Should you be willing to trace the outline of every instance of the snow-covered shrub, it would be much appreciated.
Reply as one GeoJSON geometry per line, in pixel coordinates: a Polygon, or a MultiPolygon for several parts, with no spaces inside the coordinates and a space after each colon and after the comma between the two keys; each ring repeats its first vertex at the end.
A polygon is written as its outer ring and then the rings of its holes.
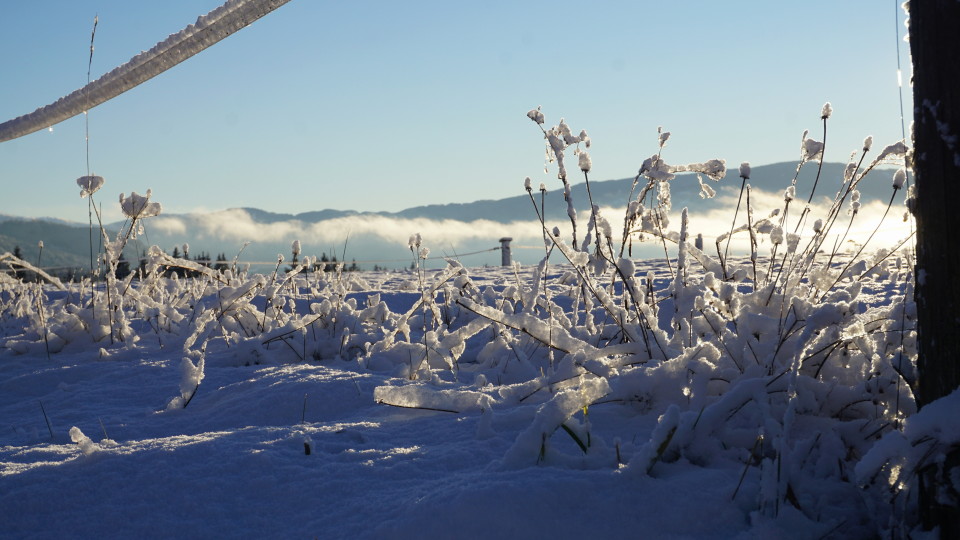
{"type": "MultiPolygon", "coordinates": [[[[420,359],[430,350],[453,361],[429,364],[430,369],[457,370],[453,377],[436,376],[378,392],[385,404],[459,411],[465,408],[498,409],[540,401],[534,420],[504,457],[504,466],[517,467],[545,463],[591,466],[621,462],[627,474],[656,474],[657,463],[684,460],[703,466],[739,461],[755,487],[731,493],[759,519],[777,519],[787,507],[814,522],[855,534],[887,530],[887,523],[846,523],[833,510],[838,497],[863,497],[853,469],[883,435],[896,432],[916,409],[911,388],[915,384],[916,316],[910,272],[909,251],[901,251],[907,240],[871,255],[863,256],[871,238],[852,254],[839,251],[860,206],[857,185],[880,165],[903,161],[908,150],[901,142],[885,147],[875,159],[867,161],[871,137],[847,168],[825,216],[812,216],[810,202],[819,183],[825,145],[804,134],[799,166],[818,166],[818,175],[804,207],[795,178],[785,189],[782,208],[764,208],[759,220],[751,197],[749,164],[740,165],[741,201],[729,231],[717,235],[715,257],[690,243],[685,208],[676,220],[670,187],[680,173],[694,173],[706,198],[716,193],[702,178],[716,182],[726,177],[723,159],[678,166],[667,164],[663,149],[670,133],[658,132],[659,151],[641,164],[623,220],[622,234],[614,235],[610,219],[594,203],[586,225],[581,224],[574,206],[564,154],[572,148],[590,195],[586,132],[576,136],[564,121],[549,129],[539,109],[527,113],[545,135],[547,159],[556,163],[567,206],[570,235],[547,221],[528,177],[524,184],[543,229],[545,256],[530,280],[483,291],[471,286],[469,273],[453,263],[424,298],[436,298],[441,284],[458,274],[446,306],[453,317],[419,336],[406,331],[406,343],[384,341],[371,348],[367,364],[386,354],[420,359]],[[623,444],[591,429],[587,410],[599,404],[617,404],[638,414],[661,417],[649,440],[623,444]],[[669,279],[656,283],[653,275],[639,275],[630,254],[633,241],[657,241],[668,254],[669,279]],[[747,237],[750,255],[738,258],[727,253],[731,236],[747,237]],[[570,455],[551,446],[554,433],[562,430],[576,443],[570,455]],[[474,405],[470,408],[452,396],[458,386],[474,405]],[[760,244],[772,246],[769,255],[760,254],[760,244]],[[852,200],[848,219],[841,211],[852,200]],[[496,384],[469,384],[474,378],[496,384]]],[[[888,213],[905,176],[899,171],[892,182],[888,213]]],[[[827,104],[822,117],[824,128],[832,110],[827,104]]],[[[879,504],[866,494],[864,506],[879,504]]]]}

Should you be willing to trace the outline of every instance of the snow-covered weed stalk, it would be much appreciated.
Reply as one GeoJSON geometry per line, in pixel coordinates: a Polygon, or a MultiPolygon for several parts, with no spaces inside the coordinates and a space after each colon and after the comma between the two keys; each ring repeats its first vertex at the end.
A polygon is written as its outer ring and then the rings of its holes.
{"type": "MultiPolygon", "coordinates": [[[[659,129],[657,152],[641,164],[624,214],[622,236],[614,239],[608,219],[592,201],[587,133],[574,134],[564,120],[548,130],[540,109],[528,113],[545,138],[547,158],[557,166],[571,228],[569,236],[548,220],[528,178],[524,183],[547,244],[546,254],[531,283],[477,292],[465,270],[459,273],[453,319],[433,332],[440,348],[456,358],[462,382],[473,372],[478,382],[456,390],[427,379],[377,390],[383,400],[395,405],[467,412],[539,403],[535,417],[504,457],[503,467],[521,467],[544,463],[599,467],[625,462],[627,474],[657,474],[659,464],[683,459],[705,467],[733,460],[743,464],[743,479],[730,494],[762,519],[779,519],[787,508],[824,528],[869,535],[886,529],[884,523],[845,523],[834,511],[836,497],[861,498],[866,507],[884,502],[863,491],[850,467],[886,433],[894,432],[914,410],[916,339],[909,252],[899,252],[906,240],[870,255],[865,245],[849,256],[838,253],[842,238],[825,252],[846,201],[855,201],[850,218],[858,217],[860,183],[880,165],[904,160],[908,150],[901,141],[888,146],[869,162],[870,137],[839,179],[823,176],[824,143],[804,135],[797,175],[786,187],[781,208],[755,209],[748,162],[740,166],[741,194],[730,230],[716,238],[716,259],[689,242],[686,211],[680,212],[679,230],[671,230],[671,185],[681,173],[694,173],[704,198],[716,193],[703,177],[718,183],[727,173],[723,159],[685,165],[668,165],[665,146],[670,134],[659,129]],[[603,405],[661,417],[649,440],[608,443],[578,412],[603,405]],[[633,242],[651,239],[668,248],[671,275],[662,286],[640,276],[630,254],[633,242]],[[591,212],[585,231],[578,221],[564,157],[572,148],[585,181],[591,212]],[[837,192],[825,215],[815,215],[810,201],[834,180],[837,192]],[[726,247],[735,234],[749,238],[749,257],[732,257],[726,247]],[[818,169],[812,186],[797,186],[801,166],[816,162],[818,169]],[[564,258],[561,275],[547,280],[546,267],[553,252],[564,258]],[[560,429],[577,442],[570,456],[551,437],[560,429]],[[794,212],[800,189],[810,189],[806,205],[794,212]],[[773,246],[768,257],[759,252],[763,244],[773,246]]],[[[827,104],[819,115],[825,130],[833,109],[827,104]]],[[[891,190],[895,196],[905,174],[896,173],[891,190]]],[[[387,350],[376,344],[371,352],[387,350]]]]}
{"type": "MultiPolygon", "coordinates": [[[[920,468],[933,466],[950,442],[932,443],[920,431],[898,430],[915,410],[916,315],[909,253],[900,253],[903,242],[872,254],[863,246],[850,256],[839,253],[852,219],[862,219],[858,186],[882,164],[903,159],[909,150],[899,141],[868,160],[873,140],[868,139],[840,178],[817,177],[818,190],[835,183],[837,194],[824,215],[796,209],[797,193],[808,189],[790,180],[779,208],[756,208],[749,164],[740,165],[741,203],[729,230],[717,237],[715,258],[690,243],[686,211],[675,215],[670,185],[693,173],[707,199],[727,171],[723,159],[683,165],[668,165],[668,133],[658,129],[656,152],[640,164],[617,235],[588,190],[589,222],[579,223],[564,159],[573,150],[587,185],[592,165],[585,131],[576,136],[564,121],[547,130],[542,111],[529,111],[545,138],[548,158],[557,164],[568,218],[552,224],[545,211],[545,184],[537,201],[530,180],[524,185],[543,229],[544,258],[525,282],[521,268],[502,282],[481,286],[457,260],[433,274],[422,267],[427,253],[417,236],[410,243],[416,277],[405,286],[413,305],[395,314],[359,274],[316,272],[306,281],[297,276],[314,262],[307,258],[284,275],[250,275],[235,268],[222,273],[151,247],[142,278],[119,280],[109,271],[105,294],[85,282],[57,297],[5,278],[0,283],[0,322],[8,331],[0,346],[43,358],[47,342],[52,355],[73,344],[99,344],[102,358],[147,339],[181,352],[178,390],[169,405],[176,409],[201,400],[204,369],[215,361],[244,365],[271,362],[336,362],[395,375],[394,383],[376,389],[373,397],[384,404],[479,415],[478,436],[491,436],[495,412],[526,407],[532,418],[503,456],[503,469],[543,464],[581,468],[617,467],[618,474],[659,475],[667,464],[681,460],[706,468],[736,462],[743,478],[729,492],[756,520],[804,518],[825,532],[864,537],[893,530],[884,520],[851,522],[836,513],[837,498],[862,501],[865,516],[903,515],[917,504],[906,480],[920,468]],[[633,243],[650,240],[665,248],[671,261],[667,277],[648,272],[631,255],[633,243]],[[653,431],[635,432],[632,424],[592,426],[589,417],[615,406],[623,419],[657,417],[653,431]],[[749,239],[749,257],[731,256],[726,247],[734,234],[749,239]],[[169,276],[168,267],[188,268],[192,277],[169,276]],[[45,307],[42,323],[36,302],[38,294],[45,307]]],[[[823,144],[804,135],[800,166],[823,160],[823,144]]],[[[105,260],[113,271],[126,237],[105,241],[105,260]]],[[[0,261],[31,271],[33,266],[4,254],[0,261]]],[[[895,173],[891,189],[897,195],[905,174],[895,173]]],[[[128,234],[144,216],[134,207],[128,234]]]]}

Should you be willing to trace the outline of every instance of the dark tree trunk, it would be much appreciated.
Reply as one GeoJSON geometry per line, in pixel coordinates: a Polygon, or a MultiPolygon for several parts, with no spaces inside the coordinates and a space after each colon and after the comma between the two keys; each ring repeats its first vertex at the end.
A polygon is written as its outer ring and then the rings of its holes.
{"type": "MultiPolygon", "coordinates": [[[[910,3],[910,40],[913,65],[914,117],[914,170],[916,175],[917,263],[916,271],[919,345],[917,399],[920,408],[960,387],[960,59],[960,3],[956,0],[915,0],[910,3]]],[[[949,481],[950,469],[955,469],[960,461],[955,450],[941,467],[930,467],[921,476],[921,516],[927,529],[939,526],[942,538],[960,538],[960,518],[956,492],[949,481]]]]}

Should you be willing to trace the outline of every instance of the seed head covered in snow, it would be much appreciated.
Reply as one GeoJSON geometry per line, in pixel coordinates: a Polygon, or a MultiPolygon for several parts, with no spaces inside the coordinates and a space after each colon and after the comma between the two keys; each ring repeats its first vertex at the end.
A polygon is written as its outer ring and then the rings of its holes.
{"type": "Polygon", "coordinates": [[[524,181],[524,187],[526,191],[531,192],[532,190],[532,182],[531,177],[527,176],[524,181]]]}
{"type": "Polygon", "coordinates": [[[856,214],[859,210],[861,206],[860,199],[860,194],[859,190],[851,190],[851,202],[849,212],[852,214],[856,214]]]}
{"type": "Polygon", "coordinates": [[[301,245],[299,240],[294,240],[291,247],[292,253],[296,256],[300,254],[301,252],[301,245]]]}
{"type": "Polygon", "coordinates": [[[419,251],[419,257],[422,259],[426,259],[428,258],[430,253],[430,249],[427,247],[421,247],[419,251]]]}
{"type": "Polygon", "coordinates": [[[906,180],[906,172],[904,168],[899,168],[895,173],[893,177],[893,189],[898,190],[902,188],[906,180]]]}
{"type": "Polygon", "coordinates": [[[545,121],[545,117],[541,111],[539,105],[538,107],[527,112],[527,117],[538,124],[542,125],[545,121]]]}
{"type": "Polygon", "coordinates": [[[541,182],[539,187],[539,191],[546,194],[547,190],[545,183],[541,182]]]}
{"type": "Polygon", "coordinates": [[[671,134],[670,132],[660,132],[659,135],[658,139],[658,143],[660,148],[663,148],[667,142],[671,134]]]}
{"type": "Polygon", "coordinates": [[[796,198],[796,187],[792,185],[787,187],[784,193],[784,201],[789,202],[796,198]]]}
{"type": "Polygon", "coordinates": [[[872,135],[866,137],[863,144],[863,149],[865,152],[870,150],[872,146],[873,142],[873,136],[872,135]]]}
{"type": "Polygon", "coordinates": [[[820,233],[822,231],[823,227],[823,220],[821,219],[817,219],[814,223],[813,228],[816,233],[820,233]]]}
{"type": "Polygon", "coordinates": [[[591,168],[592,162],[589,153],[585,150],[582,149],[578,151],[579,164],[579,168],[584,172],[589,172],[591,168]]]}
{"type": "Polygon", "coordinates": [[[76,179],[77,184],[81,189],[80,196],[83,198],[92,195],[102,187],[105,181],[103,177],[99,176],[83,176],[76,179]]]}
{"type": "Polygon", "coordinates": [[[829,119],[833,111],[832,107],[830,103],[831,102],[826,102],[823,107],[821,113],[821,119],[829,119]]]}
{"type": "Polygon", "coordinates": [[[156,216],[160,214],[162,210],[161,204],[157,202],[150,202],[149,200],[153,192],[148,189],[146,195],[142,196],[133,191],[128,198],[121,192],[119,199],[122,211],[129,219],[137,218],[137,219],[156,216]]]}
{"type": "Polygon", "coordinates": [[[586,131],[585,130],[581,130],[579,137],[580,141],[584,143],[587,148],[590,148],[591,144],[591,140],[586,131]]]}
{"type": "Polygon", "coordinates": [[[421,233],[417,233],[410,236],[408,240],[408,248],[412,251],[414,251],[420,247],[422,240],[421,233]]]}
{"type": "Polygon", "coordinates": [[[824,144],[811,138],[806,138],[803,140],[802,151],[802,159],[805,161],[816,161],[821,160],[824,144]]]}
{"type": "Polygon", "coordinates": [[[783,243],[784,236],[783,229],[778,226],[773,228],[773,229],[770,233],[770,239],[773,244],[776,245],[783,243]]]}
{"type": "Polygon", "coordinates": [[[746,179],[750,179],[751,167],[749,162],[742,162],[739,168],[739,174],[741,178],[746,179]]]}

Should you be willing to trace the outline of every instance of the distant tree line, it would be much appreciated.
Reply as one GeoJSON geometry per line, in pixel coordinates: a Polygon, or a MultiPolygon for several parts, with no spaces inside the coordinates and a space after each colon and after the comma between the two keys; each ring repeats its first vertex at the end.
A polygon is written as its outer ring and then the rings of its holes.
{"type": "MultiPolygon", "coordinates": [[[[191,258],[188,245],[184,245],[182,252],[180,246],[175,246],[169,254],[174,258],[189,260],[221,273],[229,269],[230,264],[226,254],[222,252],[212,258],[210,253],[203,251],[191,258]]],[[[91,275],[90,268],[76,266],[49,270],[50,275],[67,282],[78,282],[91,275]]],[[[336,256],[329,256],[324,252],[309,267],[304,269],[305,272],[336,272],[340,263],[336,256]]],[[[125,254],[121,252],[115,274],[118,279],[126,279],[135,270],[125,254]]],[[[199,271],[175,267],[167,267],[162,270],[163,275],[170,277],[176,276],[182,278],[199,277],[199,271]]],[[[38,278],[34,272],[18,267],[12,270],[12,275],[20,281],[36,282],[38,278]]],[[[144,251],[139,257],[135,280],[146,273],[147,257],[144,251]]],[[[361,270],[354,258],[349,265],[344,263],[341,271],[353,272],[361,270]]],[[[291,262],[285,271],[290,271],[298,265],[298,255],[295,251],[291,262]]],[[[13,255],[20,259],[24,258],[19,244],[13,251],[13,255]]],[[[377,264],[373,270],[387,270],[377,264]]]]}

